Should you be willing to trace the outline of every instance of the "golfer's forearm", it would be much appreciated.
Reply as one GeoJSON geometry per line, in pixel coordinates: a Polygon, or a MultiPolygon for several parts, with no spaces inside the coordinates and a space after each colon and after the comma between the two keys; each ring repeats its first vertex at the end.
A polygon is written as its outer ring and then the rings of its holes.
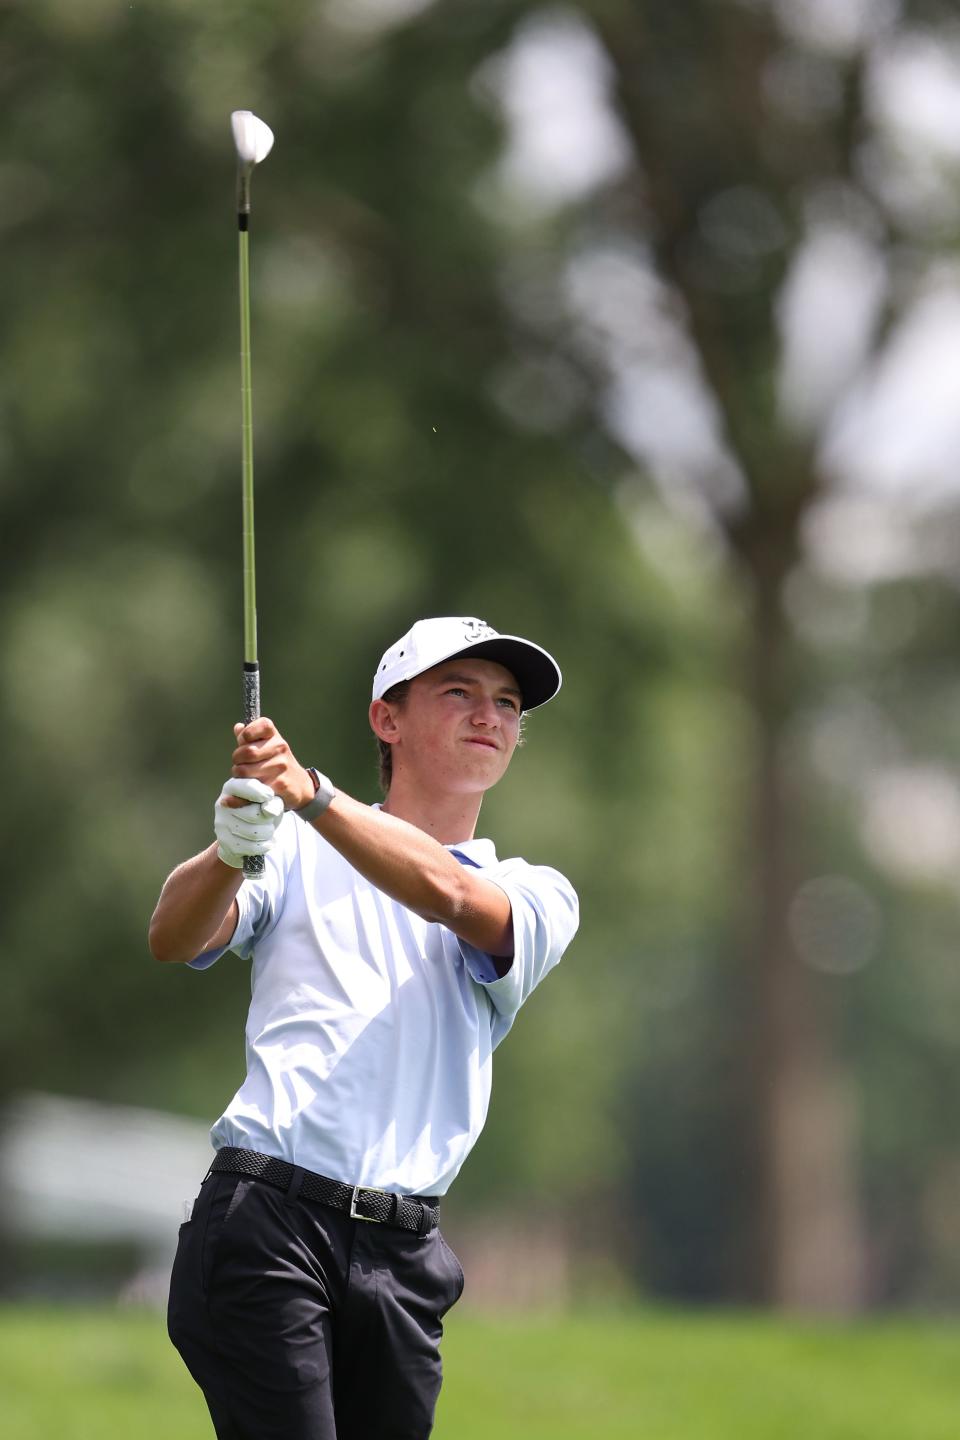
{"type": "Polygon", "coordinates": [[[235,898],[243,881],[243,872],[225,864],[218,858],[216,844],[177,867],[165,882],[149,926],[149,946],[155,958],[162,961],[185,962],[229,939],[236,926],[235,898]]]}
{"type": "Polygon", "coordinates": [[[414,825],[365,805],[339,791],[330,807],[313,823],[324,838],[376,887],[427,920],[444,924],[466,941],[495,954],[509,954],[512,947],[510,903],[503,891],[463,867],[443,846],[414,825]]]}

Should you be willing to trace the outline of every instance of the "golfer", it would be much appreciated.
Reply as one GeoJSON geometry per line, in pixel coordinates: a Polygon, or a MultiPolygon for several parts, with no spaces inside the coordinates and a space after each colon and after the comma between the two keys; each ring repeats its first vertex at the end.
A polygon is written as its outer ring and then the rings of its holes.
{"type": "Polygon", "coordinates": [[[149,930],[155,958],[207,968],[227,950],[252,961],[252,996],[246,1029],[247,1077],[212,1131],[214,1160],[181,1233],[170,1287],[169,1334],[205,1395],[219,1440],[423,1440],[430,1433],[440,1385],[442,1318],[463,1292],[463,1271],[438,1229],[439,1205],[482,1130],[490,1097],[492,1054],[530,993],[560,958],[578,927],[577,897],[566,879],[550,867],[497,858],[492,841],[473,838],[484,793],[503,777],[519,740],[522,715],[553,697],[562,678],[554,660],[535,643],[497,632],[479,619],[422,619],[381,658],[368,717],[379,744],[383,805],[362,804],[298,761],[269,718],[237,726],[232,772],[215,806],[215,844],[175,869],[164,885],[149,930]],[[243,856],[266,855],[264,875],[243,881],[243,856]]]}

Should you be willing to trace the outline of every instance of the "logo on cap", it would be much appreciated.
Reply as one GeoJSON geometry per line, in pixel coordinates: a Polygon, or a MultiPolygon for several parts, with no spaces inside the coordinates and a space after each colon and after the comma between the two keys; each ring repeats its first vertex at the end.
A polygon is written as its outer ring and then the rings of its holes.
{"type": "Polygon", "coordinates": [[[489,637],[496,637],[497,633],[493,628],[483,620],[475,619],[464,620],[464,636],[471,644],[489,637]]]}

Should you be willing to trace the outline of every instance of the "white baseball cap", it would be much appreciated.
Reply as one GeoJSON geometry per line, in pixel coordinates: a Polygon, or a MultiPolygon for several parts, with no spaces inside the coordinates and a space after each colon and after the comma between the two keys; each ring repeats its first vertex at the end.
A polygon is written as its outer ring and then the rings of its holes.
{"type": "Polygon", "coordinates": [[[385,652],[374,676],[372,700],[380,699],[394,685],[411,679],[446,660],[468,655],[498,662],[513,672],[522,693],[522,710],[527,711],[542,705],[556,694],[562,683],[561,672],[555,660],[542,648],[520,637],[500,634],[484,621],[473,617],[441,617],[418,620],[410,630],[385,652]]]}

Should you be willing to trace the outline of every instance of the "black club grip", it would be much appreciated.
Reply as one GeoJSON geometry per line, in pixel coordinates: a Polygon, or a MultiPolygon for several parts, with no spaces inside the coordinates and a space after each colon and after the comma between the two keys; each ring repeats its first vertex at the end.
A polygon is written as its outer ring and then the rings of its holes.
{"type": "MultiPolygon", "coordinates": [[[[260,679],[259,664],[245,661],[243,669],[243,715],[245,724],[260,717],[260,679]]],[[[243,858],[243,873],[245,877],[261,877],[265,871],[265,857],[261,855],[250,855],[243,858]]]]}

